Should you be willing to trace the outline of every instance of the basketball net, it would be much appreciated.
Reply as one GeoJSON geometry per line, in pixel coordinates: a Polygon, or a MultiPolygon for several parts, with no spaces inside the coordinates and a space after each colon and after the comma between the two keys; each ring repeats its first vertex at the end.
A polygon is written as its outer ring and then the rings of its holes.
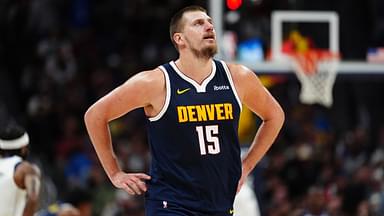
{"type": "Polygon", "coordinates": [[[299,98],[302,103],[307,104],[311,104],[318,103],[326,107],[331,107],[333,103],[333,99],[332,95],[334,83],[337,75],[339,59],[339,55],[329,51],[310,49],[302,53],[291,53],[287,55],[289,60],[291,63],[295,73],[301,85],[300,97],[299,98]]]}

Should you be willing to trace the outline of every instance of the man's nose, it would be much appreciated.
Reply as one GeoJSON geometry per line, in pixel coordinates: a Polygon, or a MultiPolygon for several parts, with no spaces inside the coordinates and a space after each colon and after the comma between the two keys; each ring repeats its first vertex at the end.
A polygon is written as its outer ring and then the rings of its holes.
{"type": "Polygon", "coordinates": [[[214,27],[212,23],[208,22],[207,22],[206,26],[206,30],[209,31],[214,31],[214,27]]]}

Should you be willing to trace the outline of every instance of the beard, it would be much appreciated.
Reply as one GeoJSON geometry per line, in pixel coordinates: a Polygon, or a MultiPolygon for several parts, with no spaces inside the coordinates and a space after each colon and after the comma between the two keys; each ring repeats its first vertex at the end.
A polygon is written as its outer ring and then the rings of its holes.
{"type": "Polygon", "coordinates": [[[201,50],[198,50],[194,48],[191,48],[192,53],[198,58],[202,58],[207,59],[212,58],[217,52],[217,47],[216,45],[212,45],[212,46],[202,48],[201,50]]]}
{"type": "Polygon", "coordinates": [[[217,44],[215,43],[211,45],[204,47],[199,50],[192,46],[191,47],[191,43],[187,40],[187,42],[188,42],[192,52],[196,58],[208,59],[213,57],[217,52],[217,44]]]}

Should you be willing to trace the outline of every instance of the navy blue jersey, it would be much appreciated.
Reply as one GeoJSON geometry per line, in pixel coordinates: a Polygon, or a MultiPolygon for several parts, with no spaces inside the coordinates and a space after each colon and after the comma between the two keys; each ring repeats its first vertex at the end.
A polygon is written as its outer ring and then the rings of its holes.
{"type": "Polygon", "coordinates": [[[150,173],[152,180],[148,182],[149,188],[145,198],[149,200],[155,200],[165,204],[170,203],[179,205],[188,209],[213,215],[219,212],[227,212],[231,210],[241,172],[241,166],[240,151],[237,132],[241,105],[229,71],[225,63],[214,60],[212,64],[212,72],[203,82],[199,84],[179,71],[176,65],[173,61],[160,67],[164,74],[166,83],[166,98],[164,106],[158,115],[149,119],[149,124],[148,134],[152,157],[150,173]]]}

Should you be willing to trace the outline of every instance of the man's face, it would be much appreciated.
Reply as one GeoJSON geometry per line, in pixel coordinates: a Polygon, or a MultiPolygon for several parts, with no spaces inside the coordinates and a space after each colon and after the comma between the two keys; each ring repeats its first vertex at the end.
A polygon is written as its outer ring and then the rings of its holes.
{"type": "Polygon", "coordinates": [[[20,152],[20,156],[24,159],[26,159],[27,158],[29,154],[29,150],[28,146],[25,146],[21,148],[20,152]]]}
{"type": "Polygon", "coordinates": [[[184,46],[192,51],[195,56],[199,58],[211,58],[216,54],[217,50],[216,35],[213,27],[212,20],[206,13],[199,11],[194,11],[192,12],[186,12],[183,16],[183,22],[184,26],[182,30],[181,36],[184,40],[183,41],[184,46]]]}

